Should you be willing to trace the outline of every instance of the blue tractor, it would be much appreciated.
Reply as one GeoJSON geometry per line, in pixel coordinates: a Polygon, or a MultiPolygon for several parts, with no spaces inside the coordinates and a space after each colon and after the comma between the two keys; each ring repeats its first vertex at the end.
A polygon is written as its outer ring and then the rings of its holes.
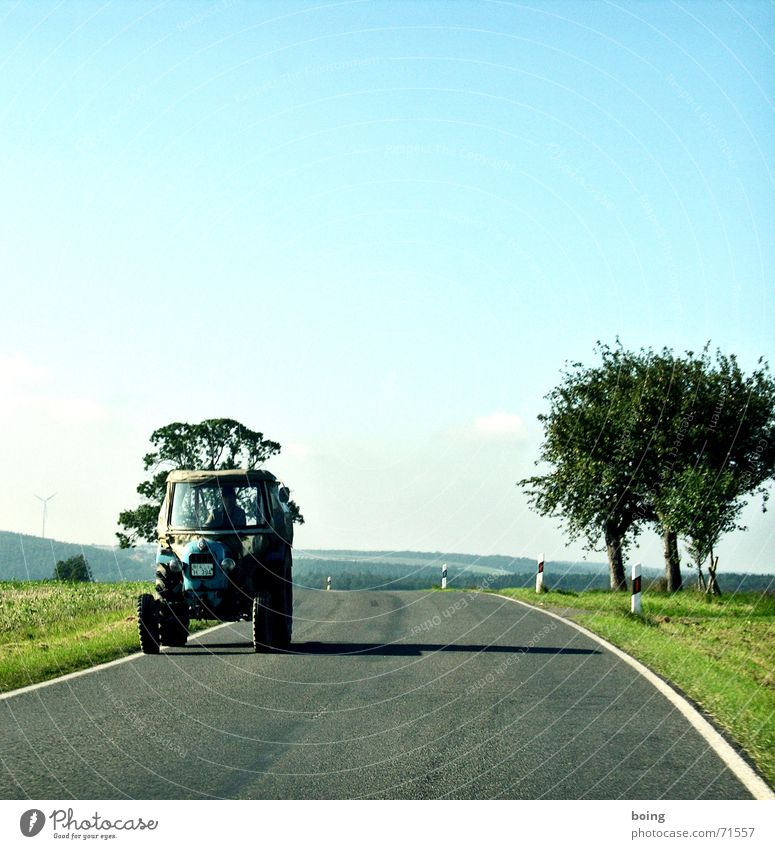
{"type": "Polygon", "coordinates": [[[155,595],[143,594],[138,599],[137,614],[140,643],[143,653],[158,654],[161,645],[185,646],[191,620],[252,621],[252,642],[256,652],[266,652],[289,647],[292,635],[292,552],[293,526],[289,505],[289,490],[266,470],[225,470],[217,471],[175,470],[167,476],[166,495],[159,513],[155,595]]]}

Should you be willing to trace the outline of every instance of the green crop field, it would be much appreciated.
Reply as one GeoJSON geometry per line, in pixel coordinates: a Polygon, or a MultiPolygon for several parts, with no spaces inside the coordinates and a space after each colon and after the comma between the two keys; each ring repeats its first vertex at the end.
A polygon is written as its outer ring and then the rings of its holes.
{"type": "Polygon", "coordinates": [[[745,750],[771,785],[775,785],[775,595],[746,592],[715,598],[690,590],[679,593],[644,593],[642,618],[630,614],[630,594],[601,591],[536,593],[527,589],[510,589],[497,592],[567,616],[630,654],[698,703],[709,717],[745,750]]]}
{"type": "MultiPolygon", "coordinates": [[[[89,667],[139,651],[135,609],[137,596],[153,588],[148,582],[126,583],[74,583],[51,581],[0,582],[0,692],[4,692],[89,667]]],[[[192,622],[192,631],[206,627],[210,623],[192,622]]]]}

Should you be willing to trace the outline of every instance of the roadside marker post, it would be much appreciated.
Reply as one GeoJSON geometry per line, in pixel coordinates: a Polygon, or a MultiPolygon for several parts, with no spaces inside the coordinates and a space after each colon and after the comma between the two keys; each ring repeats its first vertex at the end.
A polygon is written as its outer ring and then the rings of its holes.
{"type": "Polygon", "coordinates": [[[331,590],[332,581],[332,577],[328,575],[326,585],[326,590],[329,591],[331,590]]]}
{"type": "Polygon", "coordinates": [[[443,564],[441,574],[441,588],[442,590],[447,588],[447,564],[443,564]]]}
{"type": "Polygon", "coordinates": [[[641,576],[641,562],[633,564],[632,571],[632,587],[631,612],[636,615],[642,615],[642,599],[641,576]]]}
{"type": "Polygon", "coordinates": [[[541,593],[543,589],[544,566],[545,562],[544,557],[544,553],[541,553],[537,563],[537,568],[535,589],[536,593],[541,593]]]}

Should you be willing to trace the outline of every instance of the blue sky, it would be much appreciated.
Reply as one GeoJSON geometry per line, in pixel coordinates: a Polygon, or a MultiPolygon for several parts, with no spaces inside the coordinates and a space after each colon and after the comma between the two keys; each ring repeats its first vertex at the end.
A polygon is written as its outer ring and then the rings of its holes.
{"type": "MultiPolygon", "coordinates": [[[[118,511],[133,504],[149,433],[169,421],[236,417],[285,446],[272,468],[287,479],[308,520],[297,536],[300,547],[448,550],[571,558],[582,556],[549,521],[533,516],[513,482],[531,472],[541,439],[536,417],[565,360],[592,361],[595,340],[695,350],[708,340],[750,368],[761,354],[773,362],[773,200],[773,6],[768,3],[590,3],[425,2],[258,3],[220,2],[0,3],[0,257],[4,292],[0,344],[6,481],[0,496],[3,529],[37,532],[41,507],[32,495],[53,493],[47,530],[61,540],[111,543],[118,511]]],[[[721,554],[728,568],[775,570],[772,521],[749,510],[750,533],[727,537],[721,554]]],[[[660,566],[660,544],[647,533],[643,562],[660,566]]]]}

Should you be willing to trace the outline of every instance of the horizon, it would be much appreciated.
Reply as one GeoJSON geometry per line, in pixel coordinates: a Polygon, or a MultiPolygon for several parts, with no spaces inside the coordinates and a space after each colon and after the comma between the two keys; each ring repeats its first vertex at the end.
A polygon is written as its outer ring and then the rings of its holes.
{"type": "MultiPolygon", "coordinates": [[[[49,496],[45,535],[113,545],[119,511],[135,507],[151,432],[170,422],[232,417],[284,446],[267,466],[288,484],[308,523],[296,529],[298,545],[315,549],[521,551],[582,562],[586,553],[551,521],[534,514],[516,482],[532,474],[542,436],[537,419],[566,362],[592,363],[597,339],[635,349],[700,350],[708,340],[750,372],[760,356],[775,364],[772,306],[775,275],[775,111],[771,97],[775,6],[748,2],[677,4],[537,2],[530,8],[495,2],[380,2],[150,3],[0,2],[0,159],[4,315],[0,359],[4,445],[0,517],[18,533],[42,529],[41,497],[49,496]]],[[[741,515],[749,531],[729,533],[718,546],[721,567],[767,574],[775,568],[775,525],[756,498],[741,515]]],[[[628,558],[661,563],[661,540],[646,528],[628,558]]]]}
{"type": "MultiPolygon", "coordinates": [[[[369,560],[368,554],[374,559],[393,557],[399,562],[400,554],[420,555],[439,559],[440,564],[445,558],[451,561],[457,556],[477,558],[484,560],[494,558],[516,561],[526,560],[537,564],[537,558],[524,554],[511,554],[500,552],[485,554],[474,552],[406,549],[390,550],[300,548],[294,545],[294,551],[304,559],[318,554],[363,555],[364,562],[369,560]]],[[[116,544],[89,543],[81,541],[77,542],[46,537],[0,528],[0,534],[6,534],[26,537],[43,542],[87,548],[95,548],[130,552],[136,549],[154,549],[157,544],[142,541],[128,549],[122,549],[116,544]]],[[[579,572],[583,572],[584,566],[595,567],[596,571],[609,570],[606,559],[596,560],[590,557],[580,559],[544,558],[547,566],[552,564],[577,567],[579,572]]],[[[744,568],[727,568],[722,574],[747,574],[763,576],[771,575],[775,578],[775,567],[768,571],[751,571],[744,568]]],[[[696,573],[696,569],[689,561],[682,560],[681,567],[685,587],[696,573]]],[[[647,563],[641,563],[643,572],[664,573],[664,564],[654,565],[647,563]]],[[[625,557],[625,567],[629,581],[631,566],[639,561],[625,557]]]]}

